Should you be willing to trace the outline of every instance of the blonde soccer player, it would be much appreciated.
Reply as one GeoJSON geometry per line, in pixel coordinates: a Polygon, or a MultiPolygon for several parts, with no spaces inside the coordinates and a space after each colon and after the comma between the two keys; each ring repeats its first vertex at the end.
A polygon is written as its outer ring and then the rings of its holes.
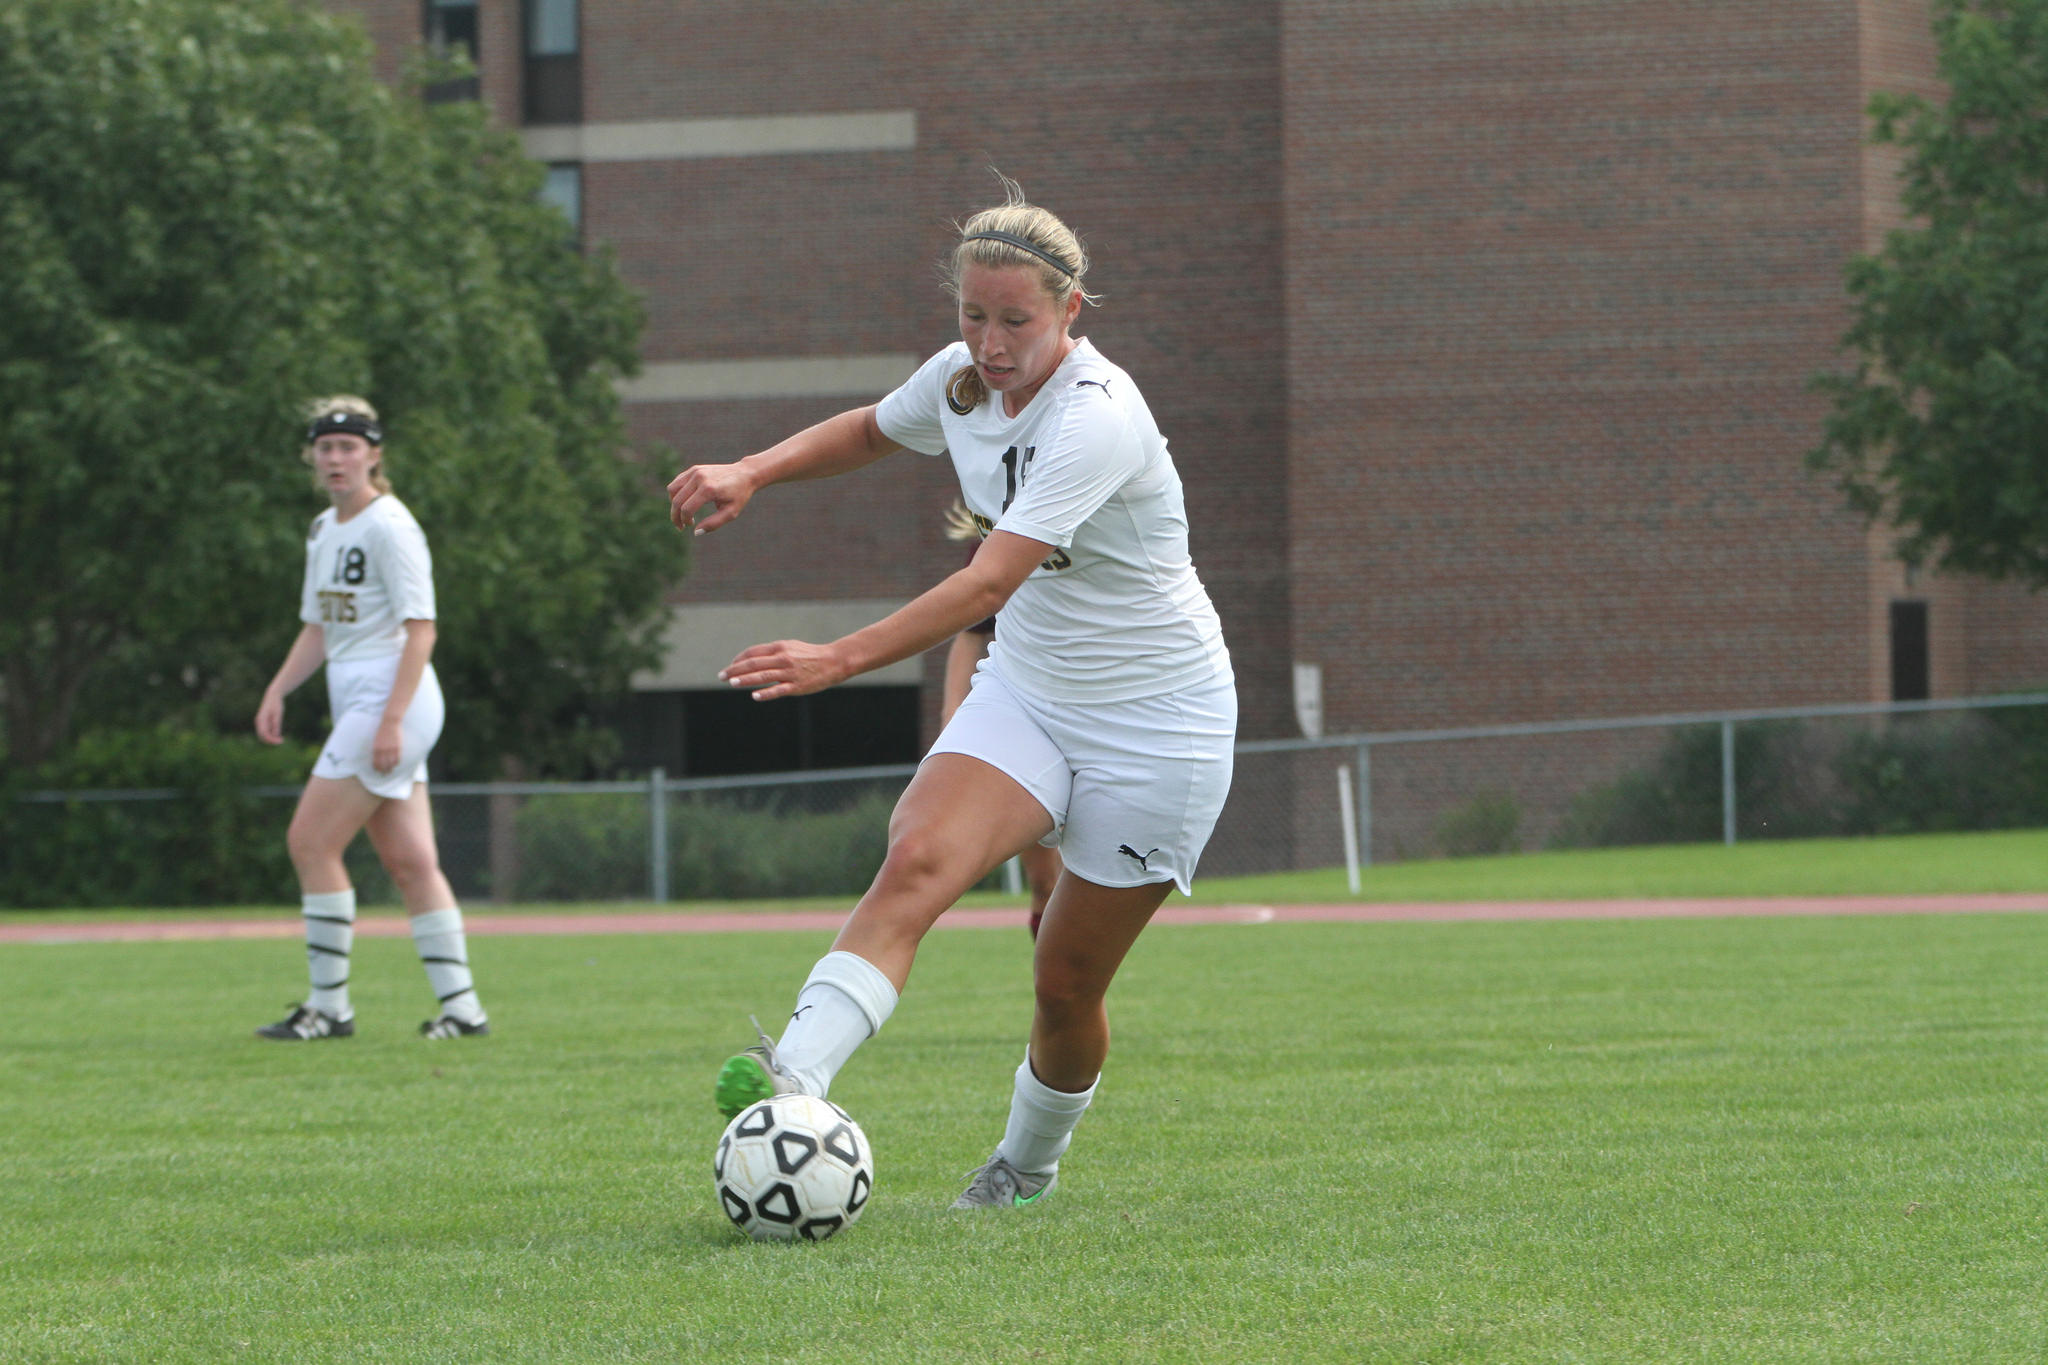
{"type": "Polygon", "coordinates": [[[1190,560],[1182,483],[1135,381],[1071,330],[1086,300],[1087,259],[1074,232],[1005,179],[1005,201],[965,220],[947,269],[961,335],[878,404],[842,413],[733,464],[690,466],[669,484],[671,520],[700,534],[729,525],[767,485],[844,473],[902,451],[950,455],[967,509],[989,531],[970,562],[887,618],[827,644],[782,640],[743,649],[721,675],[760,701],[811,693],[934,647],[993,613],[998,630],[968,692],[894,808],[883,866],[803,985],[782,1036],[732,1057],[718,1074],[714,1098],[728,1116],[761,1097],[793,1090],[823,1096],[854,1051],[880,1029],[898,1002],[923,936],[963,892],[1016,852],[1050,837],[1065,860],[1034,946],[1034,1014],[1004,1133],[954,1207],[1028,1206],[1053,1189],[1060,1159],[1095,1092],[1111,1042],[1104,995],[1125,955],[1172,887],[1186,891],[1229,788],[1237,711],[1233,675],[1217,616],[1190,560]]]}
{"type": "Polygon", "coordinates": [[[444,726],[444,701],[431,660],[437,632],[431,557],[424,533],[385,475],[382,425],[372,405],[345,394],[315,403],[302,454],[331,505],[314,520],[308,533],[298,635],[264,694],[253,724],[262,741],[281,743],[285,697],[324,665],[333,727],[297,805],[286,838],[301,892],[311,991],[284,1019],[256,1030],[257,1036],[282,1042],[346,1038],[356,1031],[347,985],[357,904],[342,856],[357,833],[365,830],[409,913],[412,936],[438,1005],[419,1032],[434,1040],[489,1034],[489,1023],[474,987],[460,907],[438,861],[425,763],[444,726]]]}

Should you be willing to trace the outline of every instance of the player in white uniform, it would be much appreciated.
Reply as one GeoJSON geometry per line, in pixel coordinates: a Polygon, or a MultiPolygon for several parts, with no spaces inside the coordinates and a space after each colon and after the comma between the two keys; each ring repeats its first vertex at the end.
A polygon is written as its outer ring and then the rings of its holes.
{"type": "Polygon", "coordinates": [[[1131,378],[1070,332],[1084,300],[1085,257],[1072,231],[1006,181],[1006,202],[967,220],[951,261],[962,336],[877,405],[843,413],[735,464],[686,468],[669,486],[672,521],[702,534],[733,521],[762,486],[847,472],[902,449],[951,454],[966,505],[987,537],[970,563],[887,618],[827,645],[782,640],[742,650],[721,675],[759,700],[809,693],[936,646],[993,612],[998,630],[970,690],[895,808],[883,867],[804,986],[783,1036],[731,1058],[720,1072],[715,1097],[727,1115],[768,1094],[796,1090],[823,1096],[839,1068],[892,1012],[924,933],[956,899],[1002,861],[1034,842],[1057,843],[1066,864],[1046,909],[1034,950],[1035,1014],[1004,1137],[954,1207],[1023,1206],[1052,1189],[1059,1159],[1093,1094],[1110,1042],[1104,995],[1125,954],[1173,885],[1185,891],[1228,791],[1236,722],[1234,681],[1216,615],[1189,559],[1182,486],[1153,419],[1131,378]]]}
{"type": "Polygon", "coordinates": [[[361,398],[341,396],[316,403],[304,455],[333,505],[315,519],[309,532],[300,616],[304,625],[261,701],[254,728],[264,742],[281,743],[284,698],[325,663],[333,728],[301,797],[286,838],[301,887],[311,992],[283,1021],[257,1029],[258,1037],[300,1042],[352,1036],[355,1025],[347,987],[356,905],[342,855],[357,833],[365,829],[408,910],[414,942],[441,1007],[419,1030],[430,1039],[486,1034],[490,1029],[474,988],[460,909],[439,864],[426,781],[426,760],[443,727],[444,702],[430,659],[436,636],[431,558],[424,535],[384,475],[381,428],[375,410],[361,398]]]}

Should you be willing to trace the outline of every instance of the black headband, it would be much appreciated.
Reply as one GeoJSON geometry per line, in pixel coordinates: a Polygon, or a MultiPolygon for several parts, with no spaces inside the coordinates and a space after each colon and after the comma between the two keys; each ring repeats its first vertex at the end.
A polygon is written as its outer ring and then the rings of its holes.
{"type": "Polygon", "coordinates": [[[1075,269],[1025,238],[1002,231],[989,230],[967,235],[962,241],[989,240],[998,241],[1024,251],[1052,266],[1071,279],[1078,278],[1075,269]]]}
{"type": "Polygon", "coordinates": [[[315,418],[308,427],[306,438],[308,445],[327,434],[354,434],[374,446],[382,444],[382,429],[375,420],[347,410],[335,410],[315,418]]]}

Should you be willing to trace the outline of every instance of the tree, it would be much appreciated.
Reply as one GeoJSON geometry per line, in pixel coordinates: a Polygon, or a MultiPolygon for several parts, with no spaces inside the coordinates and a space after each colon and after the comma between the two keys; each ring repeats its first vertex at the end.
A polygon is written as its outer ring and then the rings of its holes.
{"type": "Polygon", "coordinates": [[[1842,342],[1853,368],[1815,378],[1815,387],[1833,400],[1822,444],[1807,456],[1810,468],[1833,474],[1854,508],[1899,530],[1898,551],[1908,562],[2048,585],[2048,0],[1937,0],[1935,21],[1940,73],[1951,91],[1946,102],[1882,93],[1871,100],[1874,142],[1902,149],[1901,202],[1913,225],[1891,233],[1879,253],[1854,259],[1847,272],[1854,319],[1842,342]]]}
{"type": "Polygon", "coordinates": [[[354,24],[289,0],[15,0],[0,9],[0,610],[0,672],[11,761],[25,765],[61,750],[79,722],[143,724],[173,717],[242,728],[293,632],[304,528],[322,505],[297,457],[305,403],[317,393],[362,392],[385,413],[389,472],[434,546],[441,628],[436,661],[455,707],[442,749],[455,769],[480,773],[515,751],[540,771],[576,765],[587,750],[575,717],[649,661],[663,589],[683,571],[682,542],[666,525],[656,472],[629,456],[614,380],[633,371],[642,310],[606,255],[577,254],[560,213],[536,198],[542,171],[472,103],[432,104],[374,80],[369,42],[354,24]]]}

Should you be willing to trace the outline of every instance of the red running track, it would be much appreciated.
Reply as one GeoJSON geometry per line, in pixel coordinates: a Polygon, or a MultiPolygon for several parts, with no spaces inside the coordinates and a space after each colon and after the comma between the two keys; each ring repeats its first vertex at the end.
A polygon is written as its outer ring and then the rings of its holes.
{"type": "MultiPolygon", "coordinates": [[[[1154,922],[1166,925],[1325,922],[1418,922],[1692,918],[1821,915],[1871,915],[2048,912],[2048,894],[1939,894],[1935,895],[1742,898],[1620,899],[1555,901],[1187,906],[1162,908],[1154,922]]],[[[841,926],[845,911],[687,912],[643,911],[570,915],[465,913],[465,927],[471,934],[551,934],[702,933],[749,931],[830,931],[841,926]]],[[[297,938],[304,932],[298,915],[266,919],[117,920],[0,924],[0,943],[65,943],[297,938]]],[[[1022,909],[955,909],[938,920],[938,928],[1022,928],[1026,917],[1022,909]]],[[[357,934],[397,938],[410,932],[403,916],[367,915],[356,922],[357,934]]]]}

